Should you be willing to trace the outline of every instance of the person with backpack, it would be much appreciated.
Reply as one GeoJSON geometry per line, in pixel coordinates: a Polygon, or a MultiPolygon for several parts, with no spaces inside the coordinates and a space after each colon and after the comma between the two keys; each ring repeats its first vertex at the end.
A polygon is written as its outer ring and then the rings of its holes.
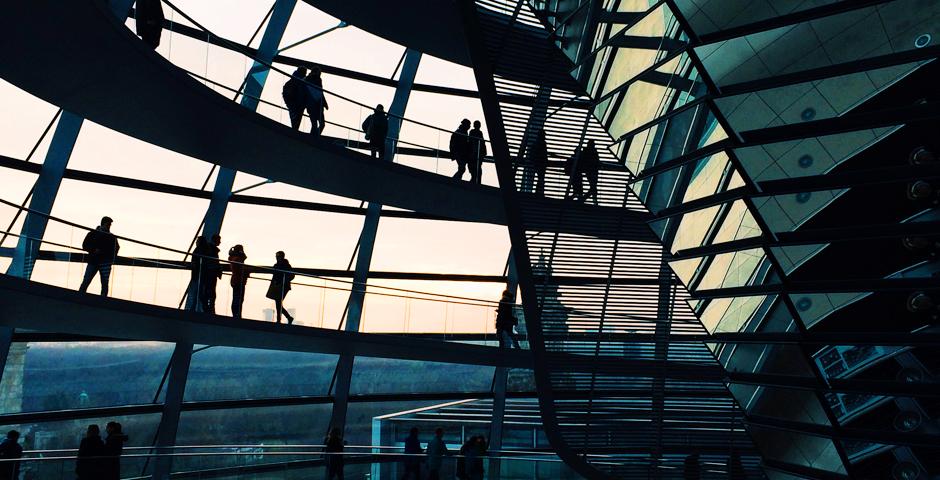
{"type": "Polygon", "coordinates": [[[233,318],[241,318],[246,286],[250,270],[245,263],[247,256],[242,245],[238,244],[230,248],[228,256],[228,261],[230,262],[231,274],[232,299],[231,310],[233,318]]]}
{"type": "Polygon", "coordinates": [[[283,251],[278,251],[276,254],[276,263],[274,263],[272,276],[266,296],[275,301],[275,310],[277,323],[281,323],[281,318],[282,314],[286,317],[288,325],[293,323],[294,319],[284,308],[283,301],[287,294],[291,289],[291,282],[296,276],[291,272],[292,267],[289,261],[287,260],[283,251]]]}
{"type": "Polygon", "coordinates": [[[520,346],[514,335],[514,327],[519,323],[514,314],[514,305],[512,292],[508,290],[504,290],[497,309],[497,313],[495,325],[497,336],[501,348],[508,348],[515,347],[519,350],[520,346]]]}
{"type": "Polygon", "coordinates": [[[365,138],[369,141],[370,149],[370,153],[373,158],[377,157],[381,160],[385,160],[386,141],[388,134],[388,117],[384,110],[384,106],[380,104],[375,107],[374,112],[367,117],[363,122],[362,129],[365,134],[365,138]]]}
{"type": "Polygon", "coordinates": [[[212,236],[210,240],[203,236],[199,236],[192,254],[191,269],[191,291],[195,291],[195,302],[192,304],[196,311],[214,314],[215,310],[217,280],[221,278],[222,270],[219,261],[219,246],[221,242],[221,236],[217,234],[212,236]]]}
{"type": "Polygon", "coordinates": [[[302,66],[297,68],[288,81],[284,85],[282,89],[282,96],[290,117],[291,127],[298,131],[303,118],[303,113],[306,105],[305,96],[306,87],[304,83],[304,79],[307,74],[307,69],[302,66]]]}
{"type": "Polygon", "coordinates": [[[471,122],[467,119],[463,119],[460,124],[457,130],[452,133],[449,144],[450,153],[452,160],[456,161],[458,166],[458,170],[452,177],[462,181],[462,176],[466,170],[470,155],[469,131],[471,122]]]}
{"type": "Polygon", "coordinates": [[[568,160],[565,166],[566,173],[570,175],[570,179],[573,188],[572,199],[578,200],[583,202],[593,197],[595,205],[597,204],[597,187],[600,164],[599,156],[593,139],[589,139],[585,147],[578,149],[568,160]],[[589,187],[587,193],[584,192],[584,182],[586,179],[589,187]]]}
{"type": "Polygon", "coordinates": [[[79,292],[86,292],[91,282],[96,275],[100,274],[102,296],[108,296],[110,273],[120,247],[117,238],[110,231],[113,220],[106,216],[101,219],[100,225],[94,230],[87,233],[82,244],[82,249],[89,253],[86,256],[87,264],[84,276],[79,288],[79,292]]]}

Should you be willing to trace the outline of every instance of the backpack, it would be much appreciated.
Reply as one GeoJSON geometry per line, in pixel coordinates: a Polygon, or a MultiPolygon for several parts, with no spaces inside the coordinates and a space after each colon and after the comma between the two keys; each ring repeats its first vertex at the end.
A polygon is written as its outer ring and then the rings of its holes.
{"type": "Polygon", "coordinates": [[[363,122],[361,126],[363,132],[365,132],[365,139],[369,141],[372,125],[373,116],[371,113],[363,122]]]}

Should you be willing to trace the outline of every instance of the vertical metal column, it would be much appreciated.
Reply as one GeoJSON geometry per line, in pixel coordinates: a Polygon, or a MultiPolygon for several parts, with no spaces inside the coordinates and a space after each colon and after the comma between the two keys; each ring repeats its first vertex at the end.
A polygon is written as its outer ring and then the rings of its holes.
{"type": "MultiPolygon", "coordinates": [[[[35,186],[29,208],[35,212],[27,213],[11,263],[6,273],[12,276],[26,279],[30,278],[48,221],[47,215],[50,214],[73,149],[83,122],[82,117],[63,110],[57,125],[35,186]]],[[[0,378],[1,380],[11,345],[14,329],[0,326],[0,378]]],[[[125,19],[134,0],[111,0],[110,4],[113,13],[119,18],[125,19]]]]}
{"type": "MultiPolygon", "coordinates": [[[[253,111],[257,108],[269,71],[268,65],[273,61],[294,8],[297,0],[276,0],[274,8],[258,49],[257,58],[250,69],[246,79],[241,105],[253,111]]],[[[159,453],[165,453],[166,447],[175,446],[180,416],[193,349],[193,343],[177,343],[171,361],[166,394],[156,444],[159,453]]],[[[205,218],[203,235],[210,236],[220,233],[236,174],[235,170],[220,167],[205,218]]],[[[152,478],[159,480],[168,479],[172,468],[172,457],[158,457],[152,478]]],[[[194,298],[191,284],[189,298],[194,298]]]]}
{"type": "MultiPolygon", "coordinates": [[[[359,329],[366,288],[382,205],[375,202],[370,202],[367,211],[360,237],[353,284],[348,301],[348,311],[344,330],[355,332],[359,329]]],[[[393,161],[402,122],[421,58],[421,53],[409,48],[406,52],[399,80],[389,112],[389,128],[385,146],[386,150],[385,158],[389,161],[393,161]]],[[[337,363],[334,399],[330,427],[344,429],[354,360],[353,355],[342,355],[337,363]]]]}

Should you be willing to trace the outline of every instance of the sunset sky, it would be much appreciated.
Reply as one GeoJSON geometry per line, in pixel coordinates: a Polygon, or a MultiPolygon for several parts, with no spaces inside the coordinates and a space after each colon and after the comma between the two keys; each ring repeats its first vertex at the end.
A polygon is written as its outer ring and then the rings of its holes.
{"type": "MultiPolygon", "coordinates": [[[[272,266],[275,251],[283,249],[295,267],[347,268],[362,225],[363,216],[234,204],[229,206],[222,232],[222,255],[235,243],[244,244],[249,263],[272,266]]],[[[387,218],[381,220],[372,266],[372,270],[502,275],[509,249],[505,226],[387,218]]],[[[113,217],[115,234],[181,250],[186,250],[209,203],[205,200],[69,180],[63,180],[52,215],[93,228],[103,214],[113,217]]],[[[201,187],[212,165],[151,145],[86,121],[70,159],[69,168],[197,188],[201,187]]],[[[493,308],[368,295],[363,325],[366,331],[400,331],[469,332],[492,331],[493,308]]],[[[287,51],[286,55],[391,78],[404,48],[349,26],[287,51]]],[[[58,108],[0,80],[0,154],[24,160],[58,108]]],[[[246,57],[165,31],[158,52],[180,67],[237,89],[251,64],[246,57]]],[[[269,1],[177,0],[175,4],[212,32],[245,44],[271,6],[269,1]]],[[[188,279],[188,272],[139,267],[118,267],[112,278],[112,292],[115,297],[176,307],[188,279]]],[[[298,311],[298,324],[335,327],[341,317],[347,293],[320,287],[349,288],[343,284],[301,277],[284,304],[298,311]]],[[[463,117],[483,120],[479,100],[416,92],[411,97],[405,116],[451,131],[463,117]]],[[[495,283],[407,281],[376,281],[371,283],[496,301],[503,286],[495,283]]],[[[416,82],[476,89],[471,69],[424,55],[416,82]]],[[[299,1],[281,44],[285,46],[337,24],[337,20],[299,1]]],[[[324,74],[324,88],[368,104],[391,104],[393,89],[324,74]]],[[[269,184],[249,190],[246,194],[359,206],[359,200],[339,197],[283,184],[269,184]]],[[[39,262],[32,279],[76,289],[85,265],[63,262],[39,262]]],[[[35,175],[4,168],[0,172],[0,199],[21,203],[35,180],[35,175]]],[[[329,96],[328,120],[357,127],[369,111],[329,96]]],[[[401,140],[432,147],[447,148],[448,134],[406,123],[401,140]]],[[[247,318],[263,318],[263,309],[273,307],[264,296],[267,279],[250,281],[244,310],[247,318]]],[[[85,232],[52,222],[46,231],[46,240],[79,247],[85,232]]],[[[449,159],[398,157],[398,162],[449,175],[457,168],[449,159]]],[[[123,242],[121,255],[179,260],[181,255],[123,242]]],[[[262,97],[279,105],[281,88],[286,78],[272,71],[262,97]]],[[[229,315],[230,292],[226,277],[219,284],[218,313],[229,315]]],[[[258,112],[287,124],[287,112],[262,104],[258,112]]],[[[30,159],[35,163],[42,162],[52,136],[50,132],[30,159]]],[[[352,139],[361,133],[329,126],[325,134],[352,139]]],[[[238,173],[235,190],[264,180],[238,173]]],[[[0,222],[5,231],[16,211],[0,206],[0,222]]],[[[483,181],[495,185],[495,172],[486,170],[483,181]]],[[[167,20],[185,22],[166,7],[167,20]]],[[[12,247],[16,240],[8,237],[3,247],[12,247]]],[[[2,257],[0,267],[5,269],[11,259],[2,257]]],[[[210,84],[228,98],[232,94],[210,84]]],[[[22,219],[11,230],[18,234],[22,219]]]]}

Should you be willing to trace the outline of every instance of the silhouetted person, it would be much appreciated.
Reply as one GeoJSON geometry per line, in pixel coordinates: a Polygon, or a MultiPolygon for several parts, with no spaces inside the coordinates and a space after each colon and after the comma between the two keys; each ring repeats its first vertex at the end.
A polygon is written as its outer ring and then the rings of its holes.
{"type": "Polygon", "coordinates": [[[323,88],[321,75],[321,71],[318,67],[314,67],[310,72],[306,78],[306,84],[305,100],[307,112],[312,124],[310,134],[319,138],[325,127],[325,111],[328,107],[323,88]]]}
{"type": "Polygon", "coordinates": [[[102,474],[100,478],[103,480],[120,480],[121,464],[120,458],[122,454],[124,444],[128,438],[122,431],[122,427],[120,423],[111,421],[106,426],[106,430],[107,436],[104,442],[103,453],[104,457],[101,462],[102,466],[102,474]]]}
{"type": "Polygon", "coordinates": [[[427,464],[429,472],[428,480],[440,480],[440,472],[442,465],[443,457],[450,454],[443,439],[444,430],[438,427],[435,431],[435,436],[428,442],[426,450],[427,456],[427,464]]]}
{"type": "Polygon", "coordinates": [[[418,436],[420,429],[412,427],[409,432],[409,436],[405,439],[404,452],[406,456],[403,463],[404,469],[402,480],[409,478],[413,472],[415,480],[421,480],[420,469],[421,458],[419,455],[423,453],[418,436]]]}
{"type": "Polygon", "coordinates": [[[294,274],[289,271],[293,269],[282,250],[276,253],[276,264],[272,267],[275,271],[272,274],[272,278],[266,296],[275,301],[275,310],[277,323],[281,323],[281,318],[282,314],[286,317],[288,325],[293,323],[294,319],[283,307],[283,301],[287,294],[291,288],[291,281],[295,278],[294,274]]]}
{"type": "Polygon", "coordinates": [[[485,437],[481,435],[476,437],[473,446],[468,453],[468,459],[467,463],[468,477],[471,480],[483,480],[485,476],[484,459],[487,454],[488,445],[485,437]]]}
{"type": "Polygon", "coordinates": [[[497,314],[495,323],[496,333],[499,340],[499,344],[501,348],[511,348],[509,347],[521,348],[515,337],[513,329],[517,325],[518,321],[513,312],[514,304],[512,294],[509,290],[504,290],[497,309],[497,314]]]}
{"type": "Polygon", "coordinates": [[[740,454],[737,450],[732,450],[727,461],[728,480],[746,480],[747,476],[740,454]]]}
{"type": "Polygon", "coordinates": [[[326,474],[326,480],[332,480],[335,478],[339,480],[344,480],[344,461],[343,454],[345,442],[339,428],[332,428],[325,439],[324,444],[326,474]]]}
{"type": "Polygon", "coordinates": [[[308,72],[306,68],[301,66],[297,68],[290,78],[284,85],[282,89],[282,97],[288,110],[291,126],[295,130],[299,130],[303,117],[303,113],[306,106],[306,87],[304,80],[308,72]]]}
{"type": "Polygon", "coordinates": [[[81,248],[87,252],[87,264],[83,280],[79,288],[79,292],[86,292],[91,282],[97,274],[100,274],[101,288],[101,296],[108,296],[109,280],[113,264],[120,247],[117,239],[110,231],[112,219],[106,216],[102,218],[101,223],[95,230],[88,232],[85,237],[81,248]]]}
{"type": "Polygon", "coordinates": [[[243,246],[239,244],[230,248],[228,255],[228,261],[230,262],[231,274],[232,300],[231,309],[233,318],[241,318],[246,286],[249,274],[249,268],[244,264],[247,259],[243,246]]]}
{"type": "Polygon", "coordinates": [[[692,453],[684,458],[683,475],[683,480],[701,480],[701,467],[699,453],[692,453]]]}
{"type": "Polygon", "coordinates": [[[599,156],[593,139],[589,139],[585,147],[581,148],[568,162],[573,162],[568,169],[571,176],[571,181],[573,185],[573,197],[581,201],[585,201],[589,198],[593,197],[595,205],[597,202],[597,187],[600,164],[599,156]],[[584,193],[583,184],[586,178],[589,187],[586,194],[584,193]]]}
{"type": "Polygon", "coordinates": [[[481,184],[482,180],[482,164],[484,159],[487,154],[487,149],[481,129],[481,121],[474,121],[473,128],[469,132],[469,165],[471,178],[471,182],[477,184],[481,184]]]}
{"type": "Polygon", "coordinates": [[[472,436],[466,440],[459,450],[456,465],[455,473],[457,478],[463,480],[469,479],[469,466],[472,453],[475,449],[477,436],[472,436]]]}
{"type": "Polygon", "coordinates": [[[529,163],[533,173],[535,185],[535,193],[539,195],[544,195],[545,176],[548,165],[548,155],[546,138],[544,129],[540,129],[537,134],[535,139],[528,153],[529,163]]]}
{"type": "MultiPolygon", "coordinates": [[[[14,430],[10,430],[7,434],[5,439],[0,444],[0,460],[15,460],[21,458],[23,450],[18,442],[20,435],[18,431],[14,430]]],[[[18,480],[19,476],[19,461],[7,461],[0,463],[0,480],[18,480]]]]}
{"type": "Polygon", "coordinates": [[[165,17],[163,12],[161,0],[137,0],[136,5],[136,25],[137,33],[146,44],[155,49],[159,46],[165,17]]]}
{"type": "Polygon", "coordinates": [[[365,119],[362,126],[366,138],[369,142],[371,156],[381,159],[385,159],[386,141],[388,133],[388,117],[384,110],[384,106],[380,104],[375,107],[374,112],[365,119]]]}
{"type": "Polygon", "coordinates": [[[207,313],[215,313],[216,290],[217,282],[221,277],[222,271],[219,261],[219,247],[222,238],[216,233],[209,242],[204,236],[198,237],[196,246],[192,254],[191,277],[195,281],[196,301],[196,310],[207,313]]]}
{"type": "Polygon", "coordinates": [[[77,456],[76,465],[76,473],[79,480],[98,480],[102,478],[103,468],[101,456],[104,455],[104,444],[100,436],[100,430],[97,424],[93,424],[88,426],[85,437],[81,440],[77,456]]]}
{"type": "Polygon", "coordinates": [[[452,177],[461,181],[463,175],[466,170],[470,155],[469,131],[471,122],[467,119],[463,119],[456,131],[452,133],[449,144],[449,148],[451,157],[458,164],[458,170],[452,177]]]}

